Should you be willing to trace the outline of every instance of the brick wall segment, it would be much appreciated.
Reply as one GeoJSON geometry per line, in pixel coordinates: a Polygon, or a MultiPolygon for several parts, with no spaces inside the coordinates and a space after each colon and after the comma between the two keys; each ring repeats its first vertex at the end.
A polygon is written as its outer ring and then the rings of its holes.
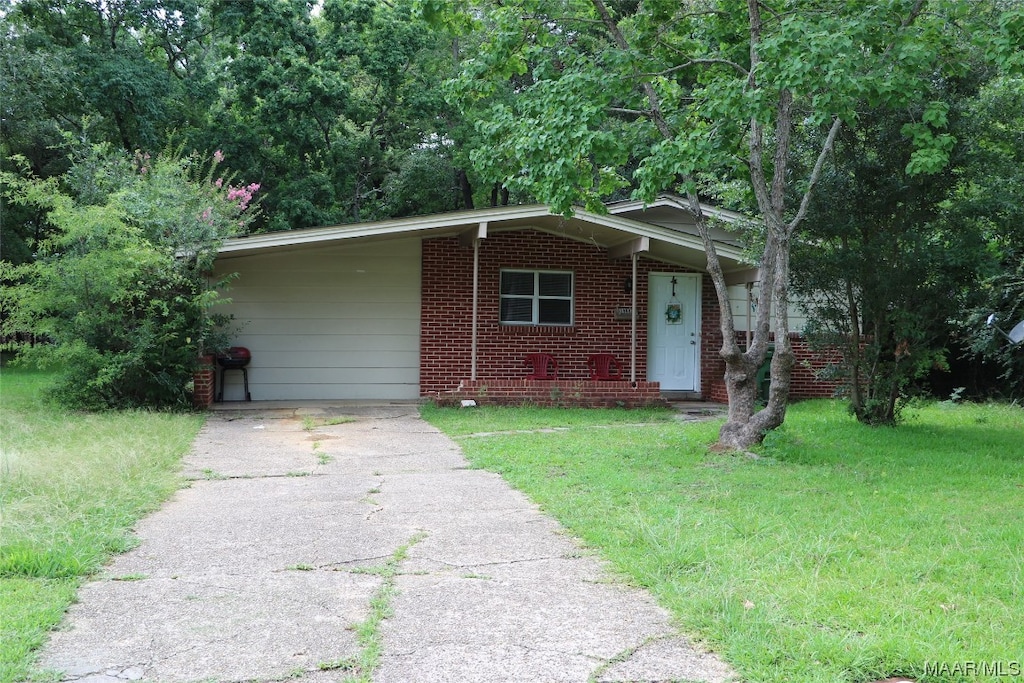
{"type": "Polygon", "coordinates": [[[203,409],[207,408],[213,404],[215,396],[215,380],[216,372],[214,359],[212,356],[202,357],[199,366],[193,375],[193,406],[198,409],[203,409]]]}
{"type": "MultiPolygon", "coordinates": [[[[590,379],[585,360],[591,353],[613,353],[628,373],[630,357],[630,322],[614,319],[615,308],[629,306],[632,298],[623,285],[631,275],[630,259],[609,260],[607,250],[595,244],[531,229],[495,233],[479,243],[479,294],[477,344],[477,381],[506,392],[515,390],[538,401],[548,389],[504,384],[524,377],[528,371],[524,361],[526,354],[539,352],[553,355],[559,364],[559,380],[578,381],[590,379]],[[572,271],[574,275],[574,323],[571,327],[502,325],[499,320],[499,286],[501,269],[572,271]]],[[[461,246],[457,238],[424,239],[422,247],[420,390],[423,397],[452,396],[471,379],[471,333],[473,270],[473,247],[461,246]]],[[[702,279],[702,317],[700,333],[701,398],[712,401],[727,403],[721,347],[720,312],[713,284],[706,274],[702,279]]],[[[793,399],[832,396],[836,385],[816,379],[815,372],[828,364],[828,356],[813,352],[805,341],[794,334],[793,345],[798,360],[793,375],[793,399]]],[[[637,380],[647,382],[647,276],[653,272],[692,272],[687,269],[640,256],[634,285],[637,289],[637,380]]]]}

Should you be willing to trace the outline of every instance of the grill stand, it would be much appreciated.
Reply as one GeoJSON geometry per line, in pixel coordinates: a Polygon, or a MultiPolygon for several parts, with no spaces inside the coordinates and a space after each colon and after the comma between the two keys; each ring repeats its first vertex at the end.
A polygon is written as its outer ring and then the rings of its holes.
{"type": "Polygon", "coordinates": [[[239,370],[243,373],[243,378],[245,394],[245,401],[251,402],[251,396],[249,390],[248,381],[247,368],[243,366],[232,366],[230,367],[222,365],[220,375],[220,390],[217,397],[217,402],[223,402],[223,398],[225,382],[225,373],[229,370],[239,370]]]}

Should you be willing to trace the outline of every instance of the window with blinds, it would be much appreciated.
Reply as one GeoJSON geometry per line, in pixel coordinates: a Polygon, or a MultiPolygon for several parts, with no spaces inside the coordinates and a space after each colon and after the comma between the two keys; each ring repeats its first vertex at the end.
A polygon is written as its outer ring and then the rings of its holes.
{"type": "Polygon", "coordinates": [[[568,326],[573,324],[573,276],[571,272],[548,271],[502,270],[500,284],[500,320],[502,324],[519,325],[545,325],[568,326]]]}

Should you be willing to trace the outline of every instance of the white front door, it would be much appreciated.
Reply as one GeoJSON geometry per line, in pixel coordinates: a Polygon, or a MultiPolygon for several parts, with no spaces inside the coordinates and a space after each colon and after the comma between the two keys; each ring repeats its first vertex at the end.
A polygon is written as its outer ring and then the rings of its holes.
{"type": "Polygon", "coordinates": [[[698,391],[700,384],[700,331],[701,275],[689,273],[651,273],[649,277],[648,342],[648,380],[660,382],[661,389],[667,391],[698,391]]]}

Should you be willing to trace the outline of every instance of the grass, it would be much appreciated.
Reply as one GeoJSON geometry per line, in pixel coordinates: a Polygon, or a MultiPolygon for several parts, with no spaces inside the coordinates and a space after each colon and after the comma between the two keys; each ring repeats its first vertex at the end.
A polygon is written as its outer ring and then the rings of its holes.
{"type": "Polygon", "coordinates": [[[47,372],[6,368],[0,371],[0,607],[0,683],[22,680],[29,674],[36,650],[45,642],[48,631],[58,624],[83,579],[99,571],[111,555],[133,547],[132,525],[179,487],[178,465],[201,425],[201,416],[144,412],[81,413],[64,411],[40,400],[41,389],[53,378],[47,372]]]}
{"type": "Polygon", "coordinates": [[[469,409],[451,408],[440,408],[433,404],[425,404],[421,411],[424,418],[436,424],[450,434],[460,436],[501,432],[549,430],[675,422],[675,414],[671,409],[651,408],[630,410],[620,409],[603,409],[587,410],[556,408],[543,408],[531,406],[504,407],[484,406],[469,409]]]}
{"type": "Polygon", "coordinates": [[[395,579],[399,571],[401,563],[407,558],[408,551],[426,536],[422,533],[416,533],[408,542],[397,548],[384,564],[374,567],[364,568],[356,572],[380,576],[383,580],[381,585],[371,598],[369,612],[366,619],[353,626],[360,651],[352,657],[329,663],[329,669],[344,669],[347,673],[342,683],[370,683],[374,672],[379,665],[381,655],[382,641],[381,626],[383,621],[392,615],[394,598],[397,594],[395,579]]]}
{"type": "Polygon", "coordinates": [[[675,616],[683,629],[717,650],[747,681],[860,683],[902,674],[920,681],[1002,681],[1022,665],[1024,636],[1024,409],[1012,406],[936,403],[912,408],[903,427],[875,429],[858,425],[837,402],[808,402],[791,407],[785,426],[767,437],[759,459],[708,452],[721,422],[624,425],[632,414],[621,411],[529,411],[424,409],[424,417],[455,438],[483,432],[524,432],[458,439],[473,465],[499,472],[610,561],[629,580],[650,590],[675,616]],[[534,432],[554,426],[572,426],[568,431],[534,432]],[[605,429],[588,429],[600,423],[623,425],[605,429]]]}

